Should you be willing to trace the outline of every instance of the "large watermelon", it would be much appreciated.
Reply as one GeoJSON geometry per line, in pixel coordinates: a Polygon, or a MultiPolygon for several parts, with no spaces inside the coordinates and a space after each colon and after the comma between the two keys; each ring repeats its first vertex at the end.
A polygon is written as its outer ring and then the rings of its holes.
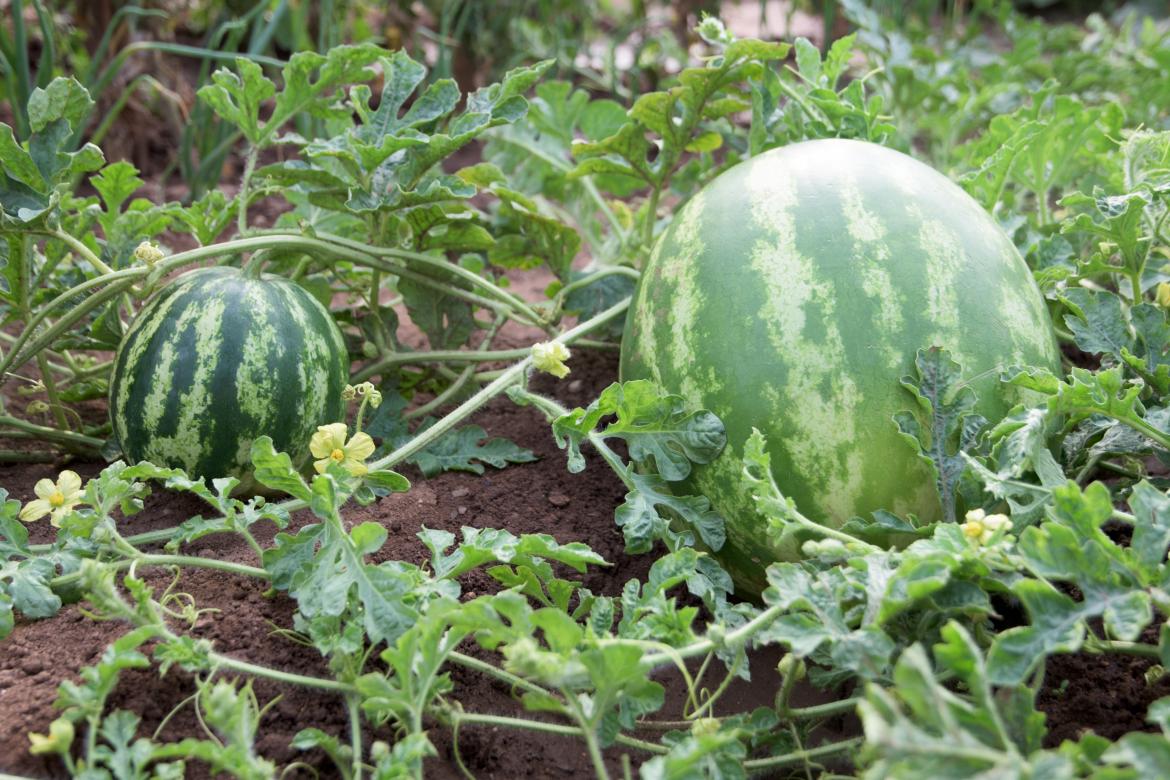
{"type": "Polygon", "coordinates": [[[628,317],[620,360],[623,380],[646,378],[721,417],[727,427],[728,447],[711,465],[697,468],[687,488],[705,494],[727,521],[728,540],[719,557],[744,591],[758,592],[767,563],[798,556],[798,538],[771,544],[742,482],[742,448],[754,425],[766,434],[774,477],[805,515],[832,525],[882,509],[936,521],[942,513],[931,474],[898,432],[892,415],[915,404],[898,379],[913,374],[916,351],[936,344],[950,351],[979,395],[978,413],[996,420],[1017,400],[1013,389],[998,382],[998,369],[1017,364],[1059,369],[1058,352],[1046,307],[1026,265],[1008,237],[974,200],[940,173],[900,152],[856,140],[817,140],[768,151],[725,172],[689,201],[662,237],[649,260],[628,317]]]}
{"type": "Polygon", "coordinates": [[[289,280],[266,275],[252,279],[236,268],[218,267],[187,272],[159,292],[137,316],[120,345],[114,365],[109,404],[115,435],[129,461],[148,460],[160,466],[184,468],[190,475],[211,478],[234,476],[243,480],[240,490],[251,490],[249,454],[252,440],[261,435],[270,435],[277,450],[288,452],[299,466],[309,458],[309,442],[318,425],[341,420],[344,410],[342,391],[349,375],[343,338],[327,310],[303,288],[289,280]]]}

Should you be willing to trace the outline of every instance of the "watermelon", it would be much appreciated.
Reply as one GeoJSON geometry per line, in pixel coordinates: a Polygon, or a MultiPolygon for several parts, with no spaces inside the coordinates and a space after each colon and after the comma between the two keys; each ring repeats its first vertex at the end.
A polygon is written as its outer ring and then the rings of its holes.
{"type": "Polygon", "coordinates": [[[133,321],[117,351],[110,388],[109,405],[114,432],[125,456],[132,462],[147,460],[160,466],[181,468],[199,478],[235,477],[241,480],[239,493],[253,489],[249,454],[253,438],[270,435],[277,450],[288,452],[299,468],[309,459],[309,440],[319,425],[343,420],[345,406],[341,394],[348,378],[348,359],[342,336],[328,311],[302,287],[287,279],[266,275],[253,279],[236,268],[216,267],[187,272],[158,292],[133,321]]]}
{"type": "Polygon", "coordinates": [[[769,151],[731,168],[705,187],[683,207],[652,251],[628,315],[621,353],[621,379],[650,379],[662,388],[718,415],[727,427],[728,447],[712,464],[697,467],[683,489],[705,495],[726,520],[727,542],[717,554],[743,592],[759,592],[767,563],[799,558],[799,536],[770,540],[742,480],[743,445],[754,426],[766,434],[773,472],[781,489],[807,517],[834,527],[882,509],[935,522],[943,513],[930,470],[900,435],[891,417],[915,404],[898,380],[913,373],[916,351],[935,345],[949,350],[980,398],[976,411],[994,422],[1021,397],[998,379],[1000,369],[1019,364],[1059,370],[1059,354],[1045,302],[1018,251],[992,218],[958,186],[928,166],[894,150],[859,141],[833,139],[805,142],[769,151]]]}

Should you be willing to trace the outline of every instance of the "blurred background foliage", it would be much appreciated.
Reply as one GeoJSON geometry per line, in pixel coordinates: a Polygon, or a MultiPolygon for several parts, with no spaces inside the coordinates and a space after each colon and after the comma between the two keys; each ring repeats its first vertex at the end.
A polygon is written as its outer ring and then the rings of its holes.
{"type": "MultiPolygon", "coordinates": [[[[465,92],[499,78],[508,68],[549,58],[557,63],[549,76],[628,106],[636,96],[669,85],[671,78],[705,51],[693,30],[704,14],[719,15],[735,35],[790,40],[803,35],[827,52],[832,42],[855,31],[859,36],[846,80],[881,71],[866,85],[884,98],[897,128],[916,128],[899,146],[915,145],[927,158],[944,163],[996,114],[1014,112],[1051,78],[1089,102],[1143,95],[1147,125],[1163,123],[1170,85],[1147,82],[1148,89],[1128,90],[1128,80],[1155,79],[1166,72],[1167,61],[1149,57],[1151,36],[1166,35],[1165,25],[1144,26],[1143,19],[1167,13],[1162,0],[1123,4],[1076,0],[779,0],[649,2],[645,0],[427,0],[389,3],[357,0],[0,0],[0,120],[12,124],[19,139],[30,132],[25,107],[32,91],[60,75],[74,75],[97,101],[72,143],[88,138],[104,148],[109,159],[125,159],[170,189],[160,195],[189,201],[234,174],[239,136],[195,96],[216,68],[244,56],[276,71],[292,52],[369,41],[405,50],[429,66],[429,79],[454,78],[465,92]],[[1128,71],[1100,69],[1102,56],[1128,71]],[[1095,36],[1084,37],[1080,25],[1087,17],[1095,36]],[[1086,47],[1109,48],[1090,59],[1084,56],[1086,47]]],[[[296,130],[307,138],[323,132],[306,116],[296,130]]]]}

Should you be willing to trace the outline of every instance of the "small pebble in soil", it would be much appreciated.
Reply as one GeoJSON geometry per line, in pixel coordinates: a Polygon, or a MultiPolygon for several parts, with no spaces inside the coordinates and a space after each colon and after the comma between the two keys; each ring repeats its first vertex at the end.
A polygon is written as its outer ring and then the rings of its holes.
{"type": "Polygon", "coordinates": [[[461,498],[466,496],[470,494],[470,490],[466,487],[462,487],[451,491],[450,495],[454,498],[461,498]]]}
{"type": "Polygon", "coordinates": [[[579,393],[582,389],[584,385],[582,380],[577,379],[570,382],[568,386],[568,391],[571,393],[579,393]]]}
{"type": "Polygon", "coordinates": [[[468,506],[464,506],[460,505],[462,506],[457,507],[457,512],[459,515],[463,515],[467,513],[468,509],[468,506]]]}
{"type": "Polygon", "coordinates": [[[549,494],[548,499],[549,503],[557,507],[563,507],[568,505],[571,501],[570,497],[562,493],[557,492],[555,493],[549,494]]]}

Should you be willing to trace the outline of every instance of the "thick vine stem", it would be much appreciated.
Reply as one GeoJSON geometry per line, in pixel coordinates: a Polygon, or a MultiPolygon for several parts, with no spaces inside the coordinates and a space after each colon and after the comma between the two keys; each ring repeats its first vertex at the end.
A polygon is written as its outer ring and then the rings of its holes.
{"type": "Polygon", "coordinates": [[[7,426],[33,435],[42,440],[83,447],[99,450],[104,444],[103,440],[83,434],[35,424],[15,417],[0,415],[0,426],[7,426]]]}
{"type": "Polygon", "coordinates": [[[1092,652],[1121,654],[1156,659],[1161,658],[1160,649],[1156,646],[1143,643],[1118,640],[1099,639],[1090,637],[1086,642],[1086,649],[1092,652]]]}
{"type": "MultiPolygon", "coordinates": [[[[264,569],[216,559],[192,556],[152,554],[142,554],[107,563],[108,567],[115,570],[125,569],[135,565],[140,566],[183,566],[216,570],[266,580],[271,579],[271,575],[264,569]]],[[[80,571],[52,578],[49,584],[55,590],[67,587],[81,579],[80,571]]]]}
{"type": "Polygon", "coordinates": [[[743,765],[745,769],[757,771],[811,761],[854,750],[862,746],[866,740],[861,737],[851,739],[807,750],[795,751],[779,756],[745,761],[743,765]]]}
{"type": "MultiPolygon", "coordinates": [[[[468,724],[498,726],[536,731],[567,736],[583,736],[582,727],[505,716],[463,712],[455,713],[450,713],[446,716],[456,724],[468,724]]],[[[615,738],[615,743],[652,753],[663,755],[670,751],[665,746],[641,740],[619,733],[615,738]]]]}
{"type": "MultiPolygon", "coordinates": [[[[389,468],[424,449],[490,400],[520,380],[531,367],[532,359],[531,354],[505,371],[497,378],[435,424],[398,449],[368,465],[373,470],[389,468]]],[[[566,344],[623,314],[630,304],[628,297],[552,340],[566,344]]]]}

